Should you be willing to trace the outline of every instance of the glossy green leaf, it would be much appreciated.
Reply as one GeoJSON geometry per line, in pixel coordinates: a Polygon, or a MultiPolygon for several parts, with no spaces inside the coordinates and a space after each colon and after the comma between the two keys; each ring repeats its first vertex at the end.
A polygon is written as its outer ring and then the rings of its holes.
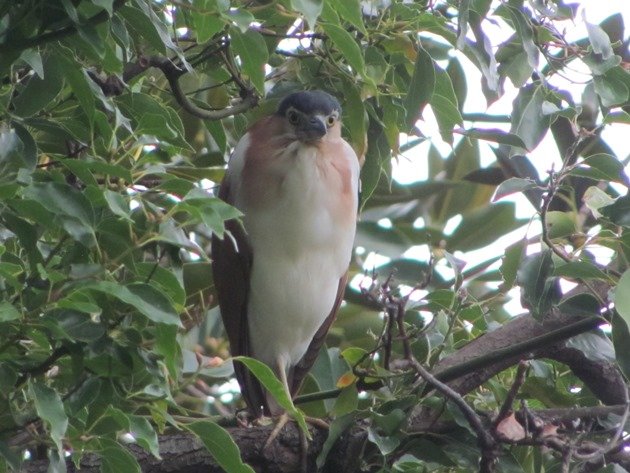
{"type": "Polygon", "coordinates": [[[462,220],[451,236],[446,238],[449,251],[466,251],[482,247],[486,245],[491,244],[500,236],[525,224],[527,220],[515,219],[515,207],[513,203],[509,202],[503,202],[480,208],[464,215],[462,220]]]}
{"type": "Polygon", "coordinates": [[[310,29],[314,31],[317,18],[318,18],[321,13],[324,4],[324,0],[291,0],[291,7],[295,10],[303,14],[307,22],[310,29]]]}
{"type": "Polygon", "coordinates": [[[341,53],[344,58],[357,74],[365,77],[365,65],[362,51],[361,50],[354,37],[343,28],[337,25],[328,23],[323,23],[322,27],[324,31],[329,37],[337,50],[341,53]]]}
{"type": "Polygon", "coordinates": [[[598,94],[604,106],[610,107],[628,102],[630,90],[627,85],[613,77],[603,76],[595,76],[593,79],[596,93],[598,94]]]}
{"type": "Polygon", "coordinates": [[[601,153],[589,156],[582,161],[581,165],[571,170],[569,174],[583,177],[600,180],[618,182],[626,184],[628,180],[623,170],[624,166],[620,161],[610,154],[601,153]]]}
{"type": "Polygon", "coordinates": [[[157,435],[153,427],[145,417],[134,415],[128,415],[129,423],[129,431],[139,445],[151,452],[153,456],[159,459],[160,458],[158,439],[157,435]]]}
{"type": "Polygon", "coordinates": [[[559,295],[559,290],[557,286],[557,280],[553,277],[554,267],[551,250],[545,250],[543,252],[531,255],[526,258],[517,272],[517,283],[521,288],[521,301],[531,312],[532,316],[538,320],[541,320],[557,300],[559,295]]]}
{"type": "Polygon", "coordinates": [[[562,300],[558,307],[561,312],[568,313],[575,316],[598,316],[601,312],[601,304],[593,295],[586,293],[582,293],[562,300]]]}
{"type": "Polygon", "coordinates": [[[304,416],[295,406],[288,393],[286,388],[269,367],[263,363],[255,359],[242,356],[233,357],[233,360],[244,364],[256,378],[273,397],[278,404],[294,419],[305,434],[310,437],[304,416]]]}
{"type": "Polygon", "coordinates": [[[0,301],[0,323],[5,322],[9,322],[15,320],[22,318],[20,312],[16,309],[14,305],[7,301],[0,301]]]}
{"type": "Polygon", "coordinates": [[[69,185],[55,182],[34,183],[23,190],[24,197],[40,203],[60,220],[64,229],[76,240],[87,246],[93,246],[96,240],[94,224],[95,220],[94,211],[90,202],[83,193],[69,185]]]}
{"type": "Polygon", "coordinates": [[[70,340],[75,340],[89,342],[96,340],[105,334],[105,326],[99,323],[95,323],[88,314],[73,310],[63,310],[61,311],[56,311],[51,314],[54,318],[56,322],[70,340]]]}
{"type": "Polygon", "coordinates": [[[198,436],[206,448],[224,470],[230,473],[252,473],[255,471],[248,465],[243,463],[240,456],[240,451],[227,431],[217,424],[208,420],[206,421],[197,421],[187,425],[186,428],[198,436]]]}
{"type": "Polygon", "coordinates": [[[530,179],[516,178],[510,178],[500,184],[497,188],[492,199],[493,202],[495,202],[506,196],[538,187],[536,183],[530,179]]]}
{"type": "Polygon", "coordinates": [[[512,125],[509,133],[518,135],[526,146],[527,151],[535,148],[542,139],[547,131],[549,125],[550,119],[543,114],[542,107],[545,98],[546,92],[543,86],[529,85],[520,89],[519,94],[513,103],[514,110],[512,114],[512,125]]]}
{"type": "Polygon", "coordinates": [[[515,284],[518,270],[525,254],[527,243],[525,240],[520,240],[506,248],[504,256],[502,260],[501,269],[500,269],[506,288],[510,288],[515,284]]]}
{"type": "Polygon", "coordinates": [[[328,435],[320,453],[319,454],[316,461],[318,468],[321,468],[325,463],[328,455],[335,443],[348,428],[356,422],[356,412],[352,412],[345,415],[335,418],[330,425],[328,435]]]}
{"type": "Polygon", "coordinates": [[[584,261],[572,261],[555,267],[553,274],[557,276],[582,279],[598,279],[607,280],[609,278],[599,267],[592,263],[584,261]]]}
{"type": "Polygon", "coordinates": [[[104,438],[100,438],[98,442],[100,447],[98,450],[99,455],[101,459],[101,473],[118,473],[122,472],[135,473],[141,473],[140,466],[135,458],[128,450],[124,448],[118,443],[112,440],[104,438]]]}
{"type": "Polygon", "coordinates": [[[264,41],[262,37],[258,32],[250,30],[244,33],[237,29],[231,29],[232,44],[235,52],[240,56],[243,70],[260,93],[264,92],[265,74],[264,66],[268,59],[268,52],[264,41]]]}
{"type": "Polygon", "coordinates": [[[37,75],[31,76],[26,85],[13,100],[14,112],[18,117],[29,117],[35,115],[43,109],[55,99],[63,87],[63,70],[60,63],[56,60],[54,56],[50,55],[43,60],[43,79],[37,75]]]}
{"type": "Polygon", "coordinates": [[[473,138],[489,141],[521,148],[525,148],[525,144],[519,136],[499,129],[489,129],[471,128],[473,129],[458,130],[457,133],[473,138]]]}
{"type": "Polygon", "coordinates": [[[622,275],[618,282],[614,292],[614,298],[615,308],[617,312],[624,320],[626,324],[630,324],[630,270],[626,270],[622,275]]]}
{"type": "Polygon", "coordinates": [[[56,446],[57,450],[61,452],[63,448],[62,443],[68,427],[68,418],[65,412],[62,400],[58,392],[39,381],[30,381],[28,387],[30,395],[34,402],[38,416],[48,424],[50,435],[56,446]]]}
{"type": "Polygon", "coordinates": [[[536,70],[538,66],[539,52],[534,40],[534,33],[532,27],[524,13],[516,8],[505,5],[515,30],[521,41],[522,46],[527,56],[528,63],[532,69],[536,70]]]}
{"type": "MultiPolygon", "coordinates": [[[[616,358],[619,366],[626,379],[630,379],[630,352],[627,348],[630,341],[630,330],[628,326],[628,318],[627,307],[625,307],[626,302],[624,300],[624,306],[623,308],[625,315],[620,315],[619,311],[615,312],[611,320],[612,330],[612,337],[616,358]]],[[[626,281],[623,286],[628,286],[626,281]]],[[[624,290],[628,290],[628,287],[624,287],[624,290]]],[[[617,290],[620,288],[617,285],[617,290]]]]}
{"type": "MultiPolygon", "coordinates": [[[[583,200],[586,206],[592,211],[594,216],[598,219],[601,215],[600,210],[611,206],[611,205],[616,203],[615,199],[611,197],[603,190],[596,186],[591,186],[584,192],[583,200]]],[[[613,213],[615,209],[607,208],[608,213],[604,213],[605,215],[609,215],[613,213]]],[[[623,200],[620,199],[616,202],[623,201],[623,200]]]]}
{"type": "Polygon", "coordinates": [[[106,189],[103,193],[103,195],[111,211],[115,214],[130,222],[134,221],[131,219],[129,205],[127,201],[123,197],[121,194],[106,189]]]}
{"type": "Polygon", "coordinates": [[[413,72],[407,93],[404,103],[406,114],[406,124],[409,129],[413,128],[416,122],[422,115],[422,111],[432,98],[434,92],[436,80],[436,74],[432,58],[421,46],[418,50],[413,72]]]}
{"type": "Polygon", "coordinates": [[[330,2],[333,9],[338,13],[339,17],[347,21],[365,35],[368,34],[363,21],[362,7],[359,0],[345,0],[343,1],[330,2]]]}
{"type": "Polygon", "coordinates": [[[149,284],[137,283],[126,285],[127,286],[107,281],[99,281],[97,282],[89,283],[81,287],[80,291],[89,290],[101,292],[114,297],[125,303],[129,304],[149,319],[157,323],[163,323],[169,325],[181,325],[178,315],[174,310],[171,301],[161,292],[149,284]]]}

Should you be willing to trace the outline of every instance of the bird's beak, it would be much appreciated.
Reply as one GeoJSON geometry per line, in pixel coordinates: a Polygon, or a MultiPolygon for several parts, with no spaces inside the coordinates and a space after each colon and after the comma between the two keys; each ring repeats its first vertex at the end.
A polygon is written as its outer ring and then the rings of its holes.
{"type": "Polygon", "coordinates": [[[322,138],[327,133],[327,127],[325,121],[325,117],[318,115],[314,115],[303,120],[298,129],[298,136],[301,141],[308,142],[313,142],[322,138]]]}

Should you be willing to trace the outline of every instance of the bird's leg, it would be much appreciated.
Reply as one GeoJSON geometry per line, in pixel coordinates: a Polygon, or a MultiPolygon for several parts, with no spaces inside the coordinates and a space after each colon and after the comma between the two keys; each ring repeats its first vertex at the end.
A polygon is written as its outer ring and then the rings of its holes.
{"type": "MultiPolygon", "coordinates": [[[[270,435],[265,443],[263,448],[266,449],[276,438],[282,429],[290,419],[289,415],[284,411],[280,416],[277,423],[272,431],[270,435]]],[[[281,360],[277,360],[277,371],[278,375],[288,397],[291,399],[290,391],[288,386],[288,382],[284,365],[281,360]]]]}
{"type": "MultiPolygon", "coordinates": [[[[307,432],[305,432],[299,427],[300,449],[300,473],[306,473],[308,470],[308,443],[307,432]]],[[[286,412],[283,412],[280,416],[274,428],[263,446],[263,450],[268,448],[277,437],[283,428],[291,419],[290,415],[286,412]]],[[[289,399],[291,399],[291,395],[284,365],[279,359],[277,363],[278,374],[287,395],[289,399]]]]}

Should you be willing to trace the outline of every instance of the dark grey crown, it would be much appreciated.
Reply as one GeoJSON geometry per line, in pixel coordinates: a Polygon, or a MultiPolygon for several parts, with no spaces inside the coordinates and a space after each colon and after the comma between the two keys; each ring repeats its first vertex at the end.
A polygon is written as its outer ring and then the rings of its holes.
{"type": "Polygon", "coordinates": [[[301,112],[310,115],[316,113],[327,115],[331,114],[335,110],[341,114],[341,108],[339,103],[335,97],[323,91],[316,90],[312,91],[303,91],[290,94],[281,101],[278,107],[277,114],[284,116],[288,108],[292,107],[301,112]]]}

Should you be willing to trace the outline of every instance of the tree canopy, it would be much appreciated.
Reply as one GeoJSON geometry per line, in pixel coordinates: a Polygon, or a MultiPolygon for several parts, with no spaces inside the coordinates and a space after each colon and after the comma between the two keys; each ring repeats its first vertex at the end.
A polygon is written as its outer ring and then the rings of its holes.
{"type": "Polygon", "coordinates": [[[246,362],[267,386],[277,383],[269,371],[248,360],[232,361],[215,304],[208,246],[212,233],[227,238],[224,222],[241,214],[215,197],[231,148],[255,120],[273,111],[281,97],[294,90],[323,89],[338,97],[343,109],[344,135],[362,160],[361,213],[345,302],[292,413],[329,418],[330,429],[311,428],[307,470],[337,472],[630,472],[627,442],[630,362],[630,201],[625,157],[604,136],[630,123],[630,41],[620,12],[595,25],[578,15],[578,3],[512,0],[368,0],[2,0],[0,10],[0,470],[65,472],[81,467],[83,471],[297,471],[300,454],[296,425],[289,426],[272,448],[260,451],[271,426],[243,427],[234,415],[242,405],[233,380],[233,363],[246,362]],[[586,24],[585,37],[569,39],[563,31],[572,22],[586,24]],[[556,144],[545,162],[534,156],[544,140],[556,144]],[[392,178],[403,169],[427,175],[421,180],[392,178]],[[509,113],[488,112],[496,101],[508,103],[509,113]],[[514,315],[515,298],[520,298],[522,315],[514,315]]]}

